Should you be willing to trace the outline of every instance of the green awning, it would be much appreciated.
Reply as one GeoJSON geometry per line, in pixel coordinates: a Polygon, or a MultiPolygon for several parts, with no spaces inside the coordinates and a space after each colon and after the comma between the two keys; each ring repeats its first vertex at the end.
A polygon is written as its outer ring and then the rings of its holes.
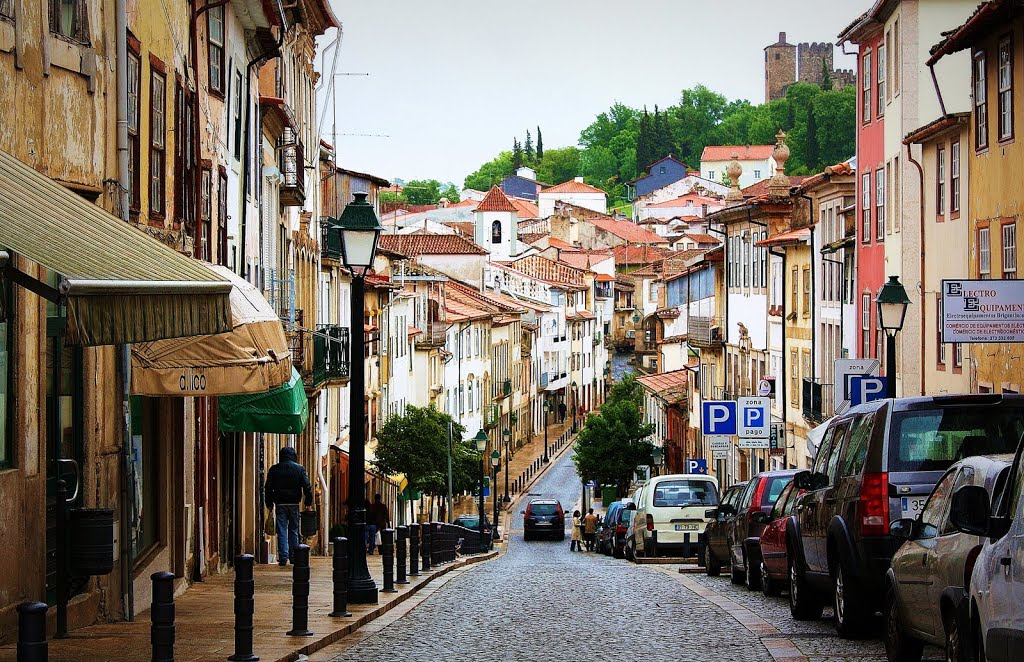
{"type": "Polygon", "coordinates": [[[224,396],[219,398],[219,429],[223,432],[259,432],[283,434],[297,434],[303,431],[309,417],[308,403],[303,384],[299,373],[293,367],[291,378],[285,385],[260,394],[255,394],[224,396]]]}
{"type": "Polygon", "coordinates": [[[0,250],[6,249],[59,275],[56,291],[16,268],[16,259],[8,260],[4,274],[19,284],[67,305],[68,321],[66,343],[80,345],[107,345],[222,333],[232,330],[230,301],[231,282],[194,260],[178,252],[90,202],[7,153],[0,150],[0,250]]]}

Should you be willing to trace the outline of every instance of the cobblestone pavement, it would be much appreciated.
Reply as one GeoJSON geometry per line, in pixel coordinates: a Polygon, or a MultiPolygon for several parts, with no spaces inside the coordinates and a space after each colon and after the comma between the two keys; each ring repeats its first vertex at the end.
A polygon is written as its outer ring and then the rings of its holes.
{"type": "MultiPolygon", "coordinates": [[[[523,542],[519,510],[514,513],[509,549],[500,559],[461,570],[443,578],[420,602],[317,653],[311,660],[431,660],[481,657],[506,660],[554,660],[613,659],[751,661],[781,659],[789,660],[878,662],[886,660],[880,640],[847,641],[836,638],[831,621],[801,622],[791,620],[785,598],[769,598],[730,583],[728,579],[679,574],[674,566],[640,566],[594,554],[568,552],[568,542],[523,542]]],[[[568,452],[564,454],[532,490],[529,497],[556,497],[569,509],[579,501],[580,486],[568,452]]],[[[937,650],[929,650],[926,659],[942,659],[937,650]]]]}

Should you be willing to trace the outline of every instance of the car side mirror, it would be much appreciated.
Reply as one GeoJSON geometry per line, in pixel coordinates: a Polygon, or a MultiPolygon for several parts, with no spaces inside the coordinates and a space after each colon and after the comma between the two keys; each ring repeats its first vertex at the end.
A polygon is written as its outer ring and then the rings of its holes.
{"type": "Polygon", "coordinates": [[[810,490],[814,488],[811,480],[811,473],[808,471],[804,471],[794,475],[793,481],[797,489],[804,490],[810,490]]]}
{"type": "Polygon", "coordinates": [[[525,516],[525,509],[520,511],[520,514],[524,514],[525,516]]]}
{"type": "Polygon", "coordinates": [[[950,513],[950,521],[957,530],[961,532],[979,536],[986,536],[989,532],[989,524],[990,506],[988,493],[983,487],[975,485],[966,485],[957,490],[953,495],[950,513]]]}
{"type": "Polygon", "coordinates": [[[720,514],[726,516],[731,516],[737,513],[736,507],[731,504],[721,504],[718,509],[720,514]]]}
{"type": "Polygon", "coordinates": [[[713,520],[718,518],[719,508],[705,509],[704,516],[705,519],[713,519],[713,520]]]}
{"type": "Polygon", "coordinates": [[[768,524],[771,520],[770,515],[761,511],[757,511],[751,515],[751,522],[758,524],[768,524]]]}
{"type": "Polygon", "coordinates": [[[901,540],[910,540],[915,538],[919,531],[919,519],[903,518],[892,521],[889,527],[889,534],[894,538],[901,540]]]}

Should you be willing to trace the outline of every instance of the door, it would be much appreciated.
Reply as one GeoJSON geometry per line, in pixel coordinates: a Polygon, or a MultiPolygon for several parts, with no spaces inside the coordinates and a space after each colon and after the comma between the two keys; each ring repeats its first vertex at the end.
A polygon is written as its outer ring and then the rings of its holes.
{"type": "MultiPolygon", "coordinates": [[[[922,510],[919,520],[919,530],[914,539],[904,542],[905,546],[893,560],[893,569],[896,577],[905,622],[912,628],[928,634],[933,634],[934,630],[927,612],[931,606],[929,599],[929,589],[933,581],[929,566],[929,557],[933,554],[948,504],[948,499],[957,471],[949,471],[941,478],[922,510]]],[[[934,605],[937,610],[938,601],[934,605]]]]}
{"type": "MultiPolygon", "coordinates": [[[[979,537],[957,532],[950,521],[950,507],[948,503],[938,525],[939,530],[934,545],[927,553],[925,564],[927,577],[928,606],[927,615],[930,622],[924,625],[921,629],[940,638],[944,633],[944,625],[941,612],[937,607],[940,603],[943,593],[948,586],[963,586],[964,563],[971,549],[980,543],[979,537]]],[[[961,487],[972,484],[984,487],[987,479],[983,471],[979,476],[973,466],[965,465],[960,468],[948,492],[947,502],[951,501],[952,497],[961,487]]]]}
{"type": "Polygon", "coordinates": [[[827,551],[828,531],[829,525],[837,514],[839,506],[840,484],[838,478],[840,461],[850,426],[849,421],[844,421],[836,425],[832,443],[823,471],[826,477],[827,486],[817,492],[818,502],[818,509],[816,515],[814,543],[815,547],[814,554],[819,568],[825,572],[829,572],[827,551]]]}
{"type": "Polygon", "coordinates": [[[1024,467],[1019,451],[1014,466],[1014,474],[1003,495],[1009,496],[1000,501],[1000,514],[1014,517],[1009,533],[995,542],[983,552],[981,557],[987,564],[982,570],[987,573],[990,591],[985,605],[981,609],[982,626],[985,633],[986,655],[989,660],[1017,660],[1024,649],[1024,616],[1019,608],[1024,597],[1024,467]]]}
{"type": "MultiPolygon", "coordinates": [[[[804,559],[808,572],[817,574],[826,572],[817,554],[818,545],[817,540],[823,533],[819,531],[818,520],[818,514],[820,509],[823,489],[809,491],[799,497],[796,507],[796,512],[804,559]]],[[[835,425],[827,430],[817,453],[812,471],[812,478],[817,480],[817,475],[824,475],[827,468],[827,462],[832,448],[835,432],[835,425]]]]}

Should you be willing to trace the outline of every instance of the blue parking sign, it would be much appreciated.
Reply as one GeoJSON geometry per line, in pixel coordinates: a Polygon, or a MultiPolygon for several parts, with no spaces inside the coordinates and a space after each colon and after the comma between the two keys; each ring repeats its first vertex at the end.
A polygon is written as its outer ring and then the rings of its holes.
{"type": "Polygon", "coordinates": [[[872,376],[852,376],[849,378],[850,384],[849,398],[851,406],[855,406],[869,402],[885,398],[887,387],[886,379],[872,376]]]}
{"type": "Polygon", "coordinates": [[[695,474],[707,474],[708,472],[707,459],[686,459],[686,473],[695,474]]]}
{"type": "Polygon", "coordinates": [[[737,403],[733,401],[703,401],[702,406],[702,431],[704,435],[721,435],[728,436],[737,434],[737,403]]]}

